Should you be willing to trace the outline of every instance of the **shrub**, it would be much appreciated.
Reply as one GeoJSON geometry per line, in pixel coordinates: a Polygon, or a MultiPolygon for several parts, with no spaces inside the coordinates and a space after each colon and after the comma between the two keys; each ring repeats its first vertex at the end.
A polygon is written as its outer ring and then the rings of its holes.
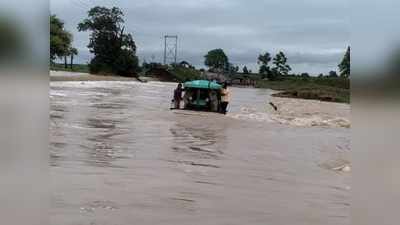
{"type": "Polygon", "coordinates": [[[175,80],[179,82],[185,82],[187,81],[201,79],[201,75],[200,71],[198,71],[192,68],[188,68],[177,66],[175,67],[173,67],[171,71],[170,71],[174,77],[175,80]]]}
{"type": "Polygon", "coordinates": [[[122,51],[120,55],[116,58],[113,66],[114,68],[113,69],[117,75],[126,76],[135,76],[138,70],[138,60],[137,56],[133,55],[133,53],[129,51],[122,51]]]}

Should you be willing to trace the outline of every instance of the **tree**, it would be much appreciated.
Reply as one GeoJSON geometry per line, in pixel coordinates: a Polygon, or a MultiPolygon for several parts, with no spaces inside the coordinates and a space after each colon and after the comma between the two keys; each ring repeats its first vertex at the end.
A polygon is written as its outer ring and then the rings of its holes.
{"type": "Polygon", "coordinates": [[[52,61],[56,59],[57,57],[59,58],[64,57],[64,58],[70,53],[68,53],[71,46],[72,40],[72,34],[65,30],[64,28],[64,24],[60,19],[55,16],[57,15],[51,15],[50,18],[50,60],[52,61]]]}
{"type": "Polygon", "coordinates": [[[64,68],[67,69],[68,67],[68,63],[67,58],[69,55],[69,50],[65,53],[64,58],[64,68]]]}
{"type": "Polygon", "coordinates": [[[232,75],[236,73],[239,69],[238,67],[228,62],[228,63],[225,64],[223,71],[223,73],[229,76],[230,75],[232,75]]]}
{"type": "Polygon", "coordinates": [[[271,81],[275,80],[279,77],[279,73],[276,67],[275,67],[271,69],[270,73],[267,74],[267,76],[268,80],[272,80],[271,81]]]}
{"type": "Polygon", "coordinates": [[[324,76],[321,72],[318,76],[318,78],[323,78],[324,76]]]}
{"type": "Polygon", "coordinates": [[[344,56],[341,62],[338,66],[339,67],[340,75],[341,77],[348,78],[350,75],[350,47],[349,45],[344,56]]]}
{"type": "Polygon", "coordinates": [[[78,31],[91,31],[90,38],[90,42],[88,46],[90,52],[94,54],[94,57],[91,61],[89,66],[91,73],[101,73],[99,72],[111,73],[126,76],[131,76],[136,74],[138,67],[138,59],[136,55],[136,45],[131,34],[125,34],[123,24],[124,24],[123,13],[119,8],[116,7],[110,8],[96,6],[88,11],[88,17],[78,24],[78,31]]]}
{"type": "Polygon", "coordinates": [[[338,77],[337,72],[335,71],[330,71],[329,73],[329,77],[335,78],[338,77]]]}
{"type": "Polygon", "coordinates": [[[263,76],[261,77],[264,78],[267,76],[271,73],[270,68],[268,65],[271,60],[271,58],[270,53],[266,52],[265,54],[260,54],[258,58],[258,64],[261,65],[259,69],[259,73],[263,76]]]}
{"type": "Polygon", "coordinates": [[[261,74],[261,77],[264,78],[270,74],[271,72],[269,66],[263,65],[261,65],[259,69],[259,74],[261,74]]]}
{"type": "Polygon", "coordinates": [[[229,63],[229,62],[228,58],[222,49],[216,49],[209,51],[205,57],[205,65],[209,67],[211,71],[216,70],[224,70],[229,63]]]}
{"type": "Polygon", "coordinates": [[[287,58],[283,52],[281,50],[273,59],[273,63],[275,66],[275,71],[276,71],[278,76],[286,75],[291,71],[291,67],[287,64],[287,58]]]}
{"type": "Polygon", "coordinates": [[[268,64],[271,60],[271,58],[270,53],[266,52],[267,53],[261,54],[259,55],[258,60],[258,64],[264,65],[268,65],[268,64]]]}
{"type": "Polygon", "coordinates": [[[308,78],[311,76],[307,73],[301,73],[301,75],[300,76],[304,78],[308,78]]]}
{"type": "Polygon", "coordinates": [[[70,58],[70,67],[72,71],[73,68],[73,64],[75,54],[76,55],[78,55],[78,50],[75,48],[71,47],[69,50],[70,58]]]}
{"type": "Polygon", "coordinates": [[[243,70],[243,74],[249,74],[249,72],[247,68],[247,66],[244,66],[242,70],[243,70]]]}

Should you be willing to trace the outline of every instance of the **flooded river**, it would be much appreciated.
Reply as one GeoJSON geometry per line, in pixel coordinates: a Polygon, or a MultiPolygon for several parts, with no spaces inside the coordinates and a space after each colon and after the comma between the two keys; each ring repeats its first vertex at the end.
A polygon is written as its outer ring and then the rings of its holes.
{"type": "Polygon", "coordinates": [[[50,93],[51,110],[50,115],[52,194],[51,224],[61,225],[257,225],[271,224],[276,225],[334,225],[349,224],[350,173],[339,169],[348,164],[350,135],[349,122],[345,115],[349,110],[346,105],[327,103],[327,111],[332,112],[332,107],[336,110],[334,114],[325,113],[315,101],[302,104],[312,108],[306,112],[290,107],[301,102],[270,97],[271,90],[244,88],[231,88],[232,102],[227,116],[214,113],[169,110],[173,90],[177,84],[152,82],[147,83],[107,81],[90,82],[52,82],[50,93]],[[267,105],[269,101],[274,101],[278,106],[277,112],[267,105]]]}

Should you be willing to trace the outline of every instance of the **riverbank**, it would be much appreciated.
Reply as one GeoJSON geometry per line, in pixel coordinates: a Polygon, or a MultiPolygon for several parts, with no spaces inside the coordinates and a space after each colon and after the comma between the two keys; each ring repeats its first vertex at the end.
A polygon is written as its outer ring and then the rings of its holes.
{"type": "Polygon", "coordinates": [[[69,63],[65,69],[65,64],[57,63],[55,64],[51,64],[50,66],[50,70],[53,71],[61,71],[68,72],[85,73],[89,73],[89,66],[86,64],[73,64],[71,69],[71,65],[69,63]]]}
{"type": "Polygon", "coordinates": [[[306,79],[297,78],[293,79],[288,79],[277,81],[258,81],[255,88],[268,88],[274,90],[281,91],[272,95],[275,97],[284,97],[306,99],[311,99],[323,101],[345,103],[350,103],[350,94],[349,81],[336,78],[335,79],[329,78],[310,78],[306,79]]]}
{"type": "Polygon", "coordinates": [[[229,105],[229,112],[227,116],[235,119],[247,121],[256,121],[262,123],[276,123],[288,125],[292,127],[313,127],[336,128],[351,128],[350,114],[351,110],[350,104],[306,99],[274,97],[277,92],[270,89],[242,88],[235,87],[231,87],[231,101],[229,105]],[[269,103],[273,103],[274,107],[269,103]],[[252,98],[250,102],[248,100],[252,98]]]}

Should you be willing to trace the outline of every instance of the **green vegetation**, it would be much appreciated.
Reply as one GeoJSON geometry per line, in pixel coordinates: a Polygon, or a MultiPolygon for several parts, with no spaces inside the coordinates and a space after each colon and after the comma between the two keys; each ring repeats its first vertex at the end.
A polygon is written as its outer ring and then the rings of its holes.
{"type": "Polygon", "coordinates": [[[328,77],[335,78],[340,77],[338,76],[336,71],[330,71],[328,77]]]}
{"type": "Polygon", "coordinates": [[[201,72],[193,68],[189,68],[181,66],[174,66],[169,72],[173,75],[173,79],[176,81],[180,82],[184,82],[188,81],[201,79],[201,72]]]}
{"type": "Polygon", "coordinates": [[[221,73],[228,75],[236,74],[239,70],[239,66],[236,66],[229,62],[229,59],[223,50],[224,49],[213,49],[208,52],[204,57],[205,57],[205,65],[210,68],[209,69],[210,72],[221,73]]]}
{"type": "Polygon", "coordinates": [[[243,70],[243,74],[237,74],[231,77],[236,79],[240,78],[254,81],[256,88],[269,88],[275,90],[283,91],[274,95],[274,96],[299,98],[308,99],[316,99],[326,101],[342,102],[349,103],[350,101],[350,47],[348,47],[343,59],[339,65],[340,77],[338,76],[336,71],[330,71],[328,76],[321,74],[317,77],[313,77],[306,73],[302,73],[298,75],[289,75],[291,68],[288,64],[288,60],[284,53],[281,50],[272,60],[271,58],[271,54],[267,52],[258,56],[257,62],[260,66],[259,70],[259,74],[251,74],[247,69],[243,70]],[[269,65],[271,59],[273,63],[273,67],[271,69],[269,65]]]}
{"type": "Polygon", "coordinates": [[[71,55],[71,64],[73,64],[72,59],[73,61],[73,55],[77,55],[78,54],[77,49],[73,48],[72,46],[72,42],[73,38],[71,33],[65,30],[64,26],[64,22],[55,16],[57,15],[51,15],[50,18],[50,60],[52,64],[56,58],[64,58],[65,64],[64,62],[64,67],[67,68],[67,57],[71,55]]]}
{"type": "Polygon", "coordinates": [[[87,73],[91,72],[89,70],[89,66],[86,64],[73,64],[66,68],[65,68],[64,64],[60,64],[54,63],[50,65],[50,70],[57,71],[63,71],[74,72],[87,73]]]}
{"type": "Polygon", "coordinates": [[[157,79],[165,81],[186,82],[186,81],[195,80],[201,79],[201,70],[196,70],[194,66],[189,63],[185,61],[183,61],[177,64],[173,64],[166,66],[159,63],[151,63],[143,62],[143,63],[140,69],[140,76],[148,76],[157,79]]]}
{"type": "Polygon", "coordinates": [[[339,67],[340,75],[341,77],[348,78],[350,75],[350,45],[347,49],[345,54],[341,62],[338,66],[339,67]]]}
{"type": "MultiPolygon", "coordinates": [[[[228,58],[225,54],[222,49],[216,49],[209,51],[205,58],[205,65],[209,67],[212,72],[222,72],[231,79],[240,80],[247,84],[254,84],[258,88],[268,88],[281,91],[274,96],[310,99],[316,99],[326,101],[343,102],[350,103],[350,82],[349,78],[350,74],[350,46],[346,52],[342,62],[339,64],[340,78],[336,71],[330,71],[328,76],[321,74],[317,77],[313,77],[309,74],[305,72],[298,75],[288,74],[292,69],[284,52],[280,51],[272,58],[270,53],[266,52],[258,56],[257,63],[260,66],[258,74],[253,74],[245,65],[243,68],[243,73],[238,73],[238,68],[230,64],[228,58]],[[227,70],[222,68],[227,66],[234,69],[227,70]],[[268,66],[272,60],[272,67],[268,66]]],[[[189,75],[187,79],[191,79],[189,75]]]]}
{"type": "Polygon", "coordinates": [[[71,47],[71,49],[70,47],[68,53],[70,56],[70,68],[73,69],[73,65],[74,65],[73,63],[75,54],[76,55],[78,55],[78,50],[75,48],[71,47]]]}
{"type": "Polygon", "coordinates": [[[269,66],[268,65],[271,60],[271,58],[270,53],[266,52],[265,54],[260,54],[258,58],[258,62],[257,62],[260,66],[259,70],[259,74],[261,74],[262,78],[266,78],[266,77],[271,80],[274,78],[269,66]]]}
{"type": "Polygon", "coordinates": [[[215,49],[210,51],[204,56],[205,58],[205,65],[209,67],[210,69],[210,71],[221,71],[225,70],[226,66],[229,65],[229,61],[228,58],[222,49],[215,49]]]}
{"type": "Polygon", "coordinates": [[[257,59],[257,62],[260,66],[259,70],[259,74],[260,74],[262,79],[267,78],[271,81],[276,80],[277,80],[282,76],[286,76],[291,71],[291,67],[287,64],[287,58],[285,54],[281,51],[272,59],[271,54],[268,52],[263,53],[265,54],[260,54],[257,59]],[[269,63],[272,60],[273,62],[274,67],[270,68],[269,63]]]}
{"type": "Polygon", "coordinates": [[[136,55],[136,45],[131,34],[124,34],[124,24],[123,13],[118,7],[109,8],[96,6],[88,11],[88,18],[84,19],[78,26],[78,31],[91,31],[90,40],[88,47],[90,51],[94,56],[89,65],[90,72],[96,74],[113,74],[125,76],[136,76],[138,65],[138,59],[136,55]]]}
{"type": "Polygon", "coordinates": [[[249,74],[249,70],[248,70],[247,66],[244,66],[242,70],[243,72],[243,74],[249,74]]]}
{"type": "Polygon", "coordinates": [[[286,77],[278,81],[260,80],[256,83],[256,88],[271,88],[269,89],[283,91],[274,95],[274,96],[281,97],[290,97],[308,99],[315,99],[324,101],[328,101],[348,103],[350,102],[350,80],[345,78],[317,77],[286,77]]]}
{"type": "Polygon", "coordinates": [[[277,77],[287,75],[291,71],[291,67],[287,64],[287,58],[283,52],[281,50],[273,59],[273,63],[275,66],[272,70],[272,72],[276,78],[277,77]]]}

